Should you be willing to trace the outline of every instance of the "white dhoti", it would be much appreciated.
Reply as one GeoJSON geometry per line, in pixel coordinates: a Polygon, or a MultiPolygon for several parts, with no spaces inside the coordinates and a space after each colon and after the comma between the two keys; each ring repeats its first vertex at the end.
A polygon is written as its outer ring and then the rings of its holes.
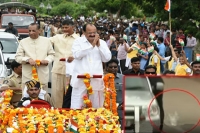
{"type": "MultiPolygon", "coordinates": [[[[71,99],[71,108],[74,109],[80,109],[84,106],[85,106],[84,102],[83,101],[83,96],[86,95],[87,95],[87,89],[86,91],[85,87],[81,87],[83,88],[73,88],[71,99]]],[[[89,95],[89,99],[90,99],[92,103],[92,107],[95,108],[101,108],[103,107],[104,99],[104,94],[103,90],[93,90],[94,93],[91,95],[89,95]]]]}

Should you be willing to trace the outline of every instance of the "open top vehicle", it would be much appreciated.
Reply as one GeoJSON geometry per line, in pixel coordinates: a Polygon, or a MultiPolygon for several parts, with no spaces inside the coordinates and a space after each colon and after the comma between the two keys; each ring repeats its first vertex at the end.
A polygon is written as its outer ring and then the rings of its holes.
{"type": "Polygon", "coordinates": [[[36,8],[32,6],[23,3],[17,2],[9,2],[1,4],[0,5],[1,12],[0,31],[6,31],[4,30],[8,27],[8,23],[11,22],[13,23],[13,25],[18,31],[19,40],[24,38],[28,37],[28,28],[29,24],[34,23],[36,21],[35,18],[36,12],[36,8]]]}

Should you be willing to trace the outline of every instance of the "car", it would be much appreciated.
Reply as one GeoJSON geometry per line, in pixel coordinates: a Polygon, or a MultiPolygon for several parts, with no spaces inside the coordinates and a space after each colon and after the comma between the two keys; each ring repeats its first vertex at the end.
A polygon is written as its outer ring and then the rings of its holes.
{"type": "MultiPolygon", "coordinates": [[[[0,87],[2,85],[5,78],[7,77],[8,73],[7,68],[5,64],[3,55],[2,50],[1,48],[0,51],[0,87]]],[[[0,42],[0,46],[2,49],[2,45],[0,42]]]]}
{"type": "Polygon", "coordinates": [[[10,68],[11,63],[15,58],[16,53],[19,43],[19,42],[16,36],[13,34],[5,32],[0,32],[0,43],[2,47],[2,52],[4,57],[4,61],[9,72],[8,74],[9,76],[12,72],[12,70],[10,68]]]}
{"type": "MultiPolygon", "coordinates": [[[[148,111],[150,103],[151,103],[150,110],[150,117],[151,119],[154,123],[158,123],[160,120],[160,110],[157,102],[154,98],[153,90],[151,89],[154,89],[151,85],[149,80],[148,77],[140,77],[126,76],[125,79],[125,119],[126,123],[125,125],[125,129],[130,130],[135,130],[135,132],[139,132],[140,128],[140,123],[143,121],[147,121],[145,122],[149,123],[151,130],[152,128],[152,127],[149,121],[150,121],[148,113],[148,111]],[[130,128],[134,126],[132,125],[136,126],[134,128],[130,128]],[[152,103],[152,99],[154,99],[153,101],[152,103]]],[[[156,86],[157,90],[162,90],[163,88],[163,83],[157,82],[156,86]]],[[[149,128],[147,131],[150,130],[149,128]]]]}
{"type": "Polygon", "coordinates": [[[28,28],[29,24],[37,22],[36,21],[35,17],[36,15],[36,8],[30,5],[24,3],[18,2],[5,2],[0,4],[1,13],[0,26],[0,31],[6,31],[4,30],[8,27],[8,23],[11,22],[12,22],[14,27],[18,30],[18,34],[19,40],[20,40],[29,36],[29,33],[28,28]],[[20,13],[19,14],[18,9],[23,10],[28,12],[26,13],[20,13]],[[9,13],[7,9],[8,9],[10,8],[12,13],[9,13]],[[12,10],[15,9],[16,8],[16,10],[12,10]],[[13,8],[14,6],[15,8],[13,8]]]}

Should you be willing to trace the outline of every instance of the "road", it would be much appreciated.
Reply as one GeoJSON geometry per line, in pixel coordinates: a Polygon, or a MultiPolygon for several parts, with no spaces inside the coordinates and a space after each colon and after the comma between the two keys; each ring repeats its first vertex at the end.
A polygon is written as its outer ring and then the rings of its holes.
{"type": "MultiPolygon", "coordinates": [[[[199,102],[194,98],[188,94],[184,92],[178,91],[171,91],[164,93],[163,100],[165,114],[164,127],[162,132],[160,132],[155,129],[154,129],[153,133],[185,133],[193,127],[199,122],[200,118],[200,77],[199,79],[191,78],[179,78],[175,77],[171,78],[165,78],[167,77],[163,78],[165,85],[164,90],[172,89],[176,88],[177,89],[182,89],[183,91],[187,91],[191,93],[198,98],[199,102]]],[[[148,122],[142,122],[140,128],[140,133],[152,133],[152,127],[150,123],[148,122]]],[[[200,133],[200,123],[196,128],[189,132],[190,133],[200,133]]],[[[124,132],[128,133],[127,131],[124,132]]]]}
{"type": "MultiPolygon", "coordinates": [[[[183,133],[188,131],[189,130],[199,122],[200,118],[200,77],[199,79],[195,78],[163,78],[163,79],[165,83],[165,90],[176,88],[181,89],[184,91],[187,91],[195,96],[199,101],[199,102],[194,98],[190,95],[184,92],[178,91],[171,91],[164,93],[163,99],[164,103],[165,119],[164,123],[165,123],[163,131],[166,133],[183,133]],[[172,119],[175,118],[175,113],[176,111],[178,115],[178,119],[172,119]],[[177,123],[176,126],[172,126],[173,121],[176,121],[173,123],[177,123]]],[[[190,131],[190,133],[200,133],[200,123],[194,130],[190,131]]]]}

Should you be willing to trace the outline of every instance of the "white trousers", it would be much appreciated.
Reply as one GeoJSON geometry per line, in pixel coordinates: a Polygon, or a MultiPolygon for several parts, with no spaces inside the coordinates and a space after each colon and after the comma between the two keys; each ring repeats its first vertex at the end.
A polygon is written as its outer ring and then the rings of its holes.
{"type": "MultiPolygon", "coordinates": [[[[87,94],[87,89],[86,91],[85,87],[83,88],[74,88],[72,89],[71,104],[71,109],[80,109],[84,106],[83,97],[83,96],[87,94]]],[[[94,93],[91,95],[89,95],[89,99],[91,100],[93,108],[101,108],[103,107],[104,99],[104,95],[103,90],[93,90],[94,93]]]]}

